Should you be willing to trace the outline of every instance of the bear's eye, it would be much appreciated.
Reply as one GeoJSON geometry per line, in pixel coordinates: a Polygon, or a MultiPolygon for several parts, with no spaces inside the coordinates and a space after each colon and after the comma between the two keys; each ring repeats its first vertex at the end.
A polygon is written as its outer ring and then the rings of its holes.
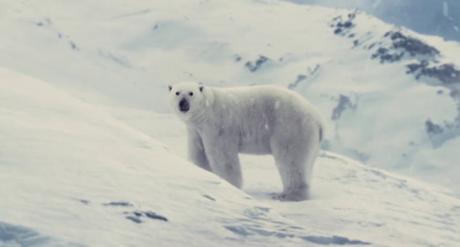
{"type": "Polygon", "coordinates": [[[178,97],[180,94],[180,92],[179,91],[175,93],[178,97]]]}
{"type": "Polygon", "coordinates": [[[192,96],[193,96],[193,92],[189,92],[189,95],[192,96]]]}

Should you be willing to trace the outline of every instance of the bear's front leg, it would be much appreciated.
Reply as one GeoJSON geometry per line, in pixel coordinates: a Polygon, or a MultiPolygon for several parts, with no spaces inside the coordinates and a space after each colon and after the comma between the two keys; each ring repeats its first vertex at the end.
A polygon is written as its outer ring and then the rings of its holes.
{"type": "Polygon", "coordinates": [[[188,156],[191,162],[192,162],[198,166],[206,170],[211,171],[211,167],[210,166],[207,158],[205,152],[202,139],[201,138],[198,133],[194,130],[189,128],[188,131],[188,156]]]}
{"type": "Polygon", "coordinates": [[[205,152],[210,164],[210,166],[213,172],[233,185],[238,188],[242,188],[242,177],[241,170],[238,153],[238,142],[233,141],[231,136],[223,136],[222,134],[220,135],[203,136],[203,140],[205,152]]]}

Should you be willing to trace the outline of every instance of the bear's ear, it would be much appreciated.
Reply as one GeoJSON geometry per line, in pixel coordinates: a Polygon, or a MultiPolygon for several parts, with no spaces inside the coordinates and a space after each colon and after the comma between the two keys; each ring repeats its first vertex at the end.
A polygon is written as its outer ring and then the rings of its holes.
{"type": "Polygon", "coordinates": [[[172,90],[172,86],[170,85],[168,85],[168,88],[170,92],[172,90]]]}
{"type": "Polygon", "coordinates": [[[202,85],[199,86],[199,91],[202,92],[203,92],[204,88],[204,86],[202,85]]]}

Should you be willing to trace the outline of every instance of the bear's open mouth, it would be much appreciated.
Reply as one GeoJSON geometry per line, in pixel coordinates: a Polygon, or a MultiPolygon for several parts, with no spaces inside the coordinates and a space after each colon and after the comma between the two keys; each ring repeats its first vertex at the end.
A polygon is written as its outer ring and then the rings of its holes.
{"type": "Polygon", "coordinates": [[[186,99],[182,99],[179,103],[179,109],[181,112],[185,112],[184,113],[189,111],[190,107],[189,103],[186,99]]]}

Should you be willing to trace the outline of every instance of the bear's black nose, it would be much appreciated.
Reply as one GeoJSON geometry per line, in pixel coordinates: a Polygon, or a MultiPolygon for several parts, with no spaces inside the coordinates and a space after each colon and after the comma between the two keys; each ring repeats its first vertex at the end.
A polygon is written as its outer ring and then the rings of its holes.
{"type": "Polygon", "coordinates": [[[185,112],[189,111],[190,107],[189,103],[185,98],[183,99],[179,102],[179,109],[180,111],[185,113],[185,112]]]}

